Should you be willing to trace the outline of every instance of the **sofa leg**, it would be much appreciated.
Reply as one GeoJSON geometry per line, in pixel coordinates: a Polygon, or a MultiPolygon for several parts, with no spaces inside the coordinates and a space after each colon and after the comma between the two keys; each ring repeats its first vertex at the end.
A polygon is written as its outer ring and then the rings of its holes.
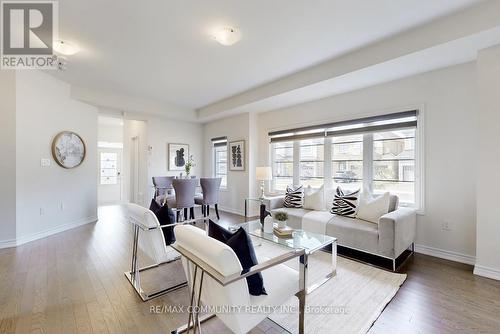
{"type": "Polygon", "coordinates": [[[396,259],[393,259],[392,262],[393,272],[397,271],[396,270],[396,259]]]}

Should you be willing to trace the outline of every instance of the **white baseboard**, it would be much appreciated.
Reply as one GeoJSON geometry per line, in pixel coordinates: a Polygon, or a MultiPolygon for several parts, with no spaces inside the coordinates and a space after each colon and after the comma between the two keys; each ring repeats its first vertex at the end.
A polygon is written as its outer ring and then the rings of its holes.
{"type": "Polygon", "coordinates": [[[492,279],[499,280],[500,280],[500,271],[499,269],[491,268],[475,264],[473,273],[476,275],[492,279]]]}
{"type": "Polygon", "coordinates": [[[7,248],[19,246],[26,243],[40,239],[78,227],[87,224],[96,222],[98,219],[96,216],[84,218],[64,224],[42,231],[17,238],[12,240],[0,241],[0,248],[7,248]]]}
{"type": "Polygon", "coordinates": [[[16,245],[16,239],[11,239],[7,240],[4,240],[0,241],[0,249],[7,248],[15,247],[16,245]]]}
{"type": "Polygon", "coordinates": [[[244,211],[230,208],[219,206],[219,208],[222,212],[223,211],[230,213],[239,215],[244,216],[244,211]]]}
{"type": "Polygon", "coordinates": [[[475,264],[475,256],[468,255],[456,252],[445,250],[419,244],[415,244],[415,252],[435,257],[453,261],[466,264],[473,265],[475,264]]]}

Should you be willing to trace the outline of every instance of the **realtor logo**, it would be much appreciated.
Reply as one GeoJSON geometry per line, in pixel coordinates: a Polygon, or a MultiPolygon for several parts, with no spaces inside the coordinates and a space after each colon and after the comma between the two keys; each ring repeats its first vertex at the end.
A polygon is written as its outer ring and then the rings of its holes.
{"type": "Polygon", "coordinates": [[[2,69],[57,69],[57,58],[53,53],[53,44],[57,39],[58,3],[54,1],[2,1],[1,4],[1,65],[2,69]]]}

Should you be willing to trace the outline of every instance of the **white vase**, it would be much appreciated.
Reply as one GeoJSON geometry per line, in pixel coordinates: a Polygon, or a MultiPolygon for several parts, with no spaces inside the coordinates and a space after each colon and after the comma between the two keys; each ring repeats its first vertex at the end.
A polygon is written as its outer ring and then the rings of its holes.
{"type": "Polygon", "coordinates": [[[273,223],[274,221],[272,217],[268,216],[264,219],[264,233],[272,233],[273,231],[273,223]]]}

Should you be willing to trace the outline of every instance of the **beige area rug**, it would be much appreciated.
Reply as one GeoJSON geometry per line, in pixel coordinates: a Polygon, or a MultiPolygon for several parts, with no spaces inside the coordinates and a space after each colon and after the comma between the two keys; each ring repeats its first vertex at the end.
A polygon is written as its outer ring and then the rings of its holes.
{"type": "MultiPolygon", "coordinates": [[[[305,333],[330,333],[353,334],[366,333],[382,312],[386,305],[390,302],[406,279],[406,274],[397,274],[343,258],[338,256],[337,275],[326,283],[314,291],[306,297],[306,304],[314,311],[305,315],[305,333]]],[[[331,254],[320,251],[309,257],[309,286],[326,275],[331,267],[331,254]]],[[[298,314],[279,314],[275,313],[269,318],[293,334],[298,332],[298,314]]],[[[276,256],[276,246],[270,246],[263,242],[260,247],[256,248],[259,255],[268,256],[273,249],[276,256]]],[[[293,296],[286,305],[298,306],[298,299],[293,296]]],[[[293,261],[286,264],[298,270],[298,261],[293,261]]]]}

